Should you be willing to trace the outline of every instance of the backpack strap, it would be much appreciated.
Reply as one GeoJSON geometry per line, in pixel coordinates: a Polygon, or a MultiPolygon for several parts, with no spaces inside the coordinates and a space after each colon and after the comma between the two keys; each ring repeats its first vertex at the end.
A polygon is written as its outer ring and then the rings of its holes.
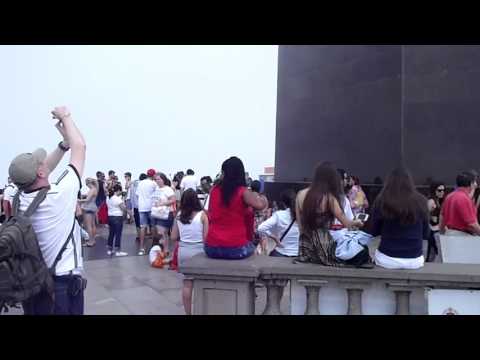
{"type": "MultiPolygon", "coordinates": [[[[23,215],[26,217],[30,217],[36,210],[41,203],[45,200],[47,194],[50,189],[50,186],[48,186],[39,190],[39,191],[32,202],[24,213],[23,215]]],[[[21,190],[18,190],[13,199],[12,208],[12,215],[15,216],[18,214],[20,203],[20,198],[21,190]]]]}
{"type": "Polygon", "coordinates": [[[15,216],[17,215],[20,203],[19,200],[20,194],[20,190],[18,190],[16,194],[14,196],[12,202],[11,210],[12,212],[11,216],[15,216]]]}
{"type": "MultiPolygon", "coordinates": [[[[69,242],[73,235],[74,230],[76,221],[75,217],[74,220],[72,228],[64,244],[54,261],[54,262],[50,268],[50,273],[51,273],[53,277],[55,274],[56,267],[58,263],[61,259],[63,254],[67,247],[69,242]]],[[[75,257],[75,263],[76,261],[76,255],[75,257]]]]}
{"type": "Polygon", "coordinates": [[[284,238],[287,234],[293,225],[296,220],[294,218],[290,224],[281,237],[279,241],[281,243],[284,238]]]}

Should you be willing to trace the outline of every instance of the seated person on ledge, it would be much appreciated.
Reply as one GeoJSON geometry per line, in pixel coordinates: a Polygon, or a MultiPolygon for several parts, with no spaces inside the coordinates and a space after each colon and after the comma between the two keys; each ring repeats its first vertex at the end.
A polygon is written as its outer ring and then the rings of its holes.
{"type": "Polygon", "coordinates": [[[222,177],[218,184],[214,186],[210,193],[208,209],[209,226],[206,241],[204,248],[207,256],[212,258],[227,259],[242,259],[251,256],[255,250],[255,246],[252,242],[253,238],[253,218],[254,214],[251,208],[258,210],[264,210],[268,205],[266,199],[255,193],[247,189],[245,177],[245,171],[242,161],[236,157],[231,157],[222,164],[222,177]]]}
{"type": "Polygon", "coordinates": [[[466,171],[458,175],[456,179],[457,189],[446,197],[442,206],[440,220],[440,233],[445,235],[456,236],[480,235],[480,228],[477,217],[477,210],[472,198],[473,194],[478,186],[476,174],[470,171],[466,171]]]}
{"type": "Polygon", "coordinates": [[[388,269],[417,269],[423,267],[424,263],[423,248],[423,239],[428,239],[430,232],[427,199],[416,190],[411,175],[403,167],[393,171],[389,176],[383,189],[375,201],[373,208],[371,233],[374,237],[381,235],[381,242],[375,253],[375,264],[388,269]]]}

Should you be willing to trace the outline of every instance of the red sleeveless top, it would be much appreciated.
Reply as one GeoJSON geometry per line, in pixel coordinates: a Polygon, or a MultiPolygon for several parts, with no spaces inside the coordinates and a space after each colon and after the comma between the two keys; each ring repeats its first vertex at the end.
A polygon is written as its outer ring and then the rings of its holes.
{"type": "Polygon", "coordinates": [[[231,199],[228,207],[224,206],[221,187],[215,186],[211,191],[208,209],[209,227],[207,235],[206,244],[213,247],[240,247],[245,245],[251,240],[251,231],[247,230],[248,208],[243,200],[243,195],[247,188],[242,186],[238,188],[231,199]]]}

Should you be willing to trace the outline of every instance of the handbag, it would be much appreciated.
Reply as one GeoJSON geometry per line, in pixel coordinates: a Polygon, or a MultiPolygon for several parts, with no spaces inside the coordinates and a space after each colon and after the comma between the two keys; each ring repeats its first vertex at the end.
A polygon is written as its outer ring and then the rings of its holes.
{"type": "Polygon", "coordinates": [[[171,213],[168,206],[158,206],[156,207],[152,207],[151,212],[151,216],[156,219],[160,219],[165,220],[169,219],[170,213],[171,213]]]}
{"type": "Polygon", "coordinates": [[[362,251],[360,251],[357,255],[350,259],[343,262],[347,265],[349,265],[358,268],[374,268],[374,265],[370,256],[368,247],[364,245],[362,245],[363,247],[362,251]]]}

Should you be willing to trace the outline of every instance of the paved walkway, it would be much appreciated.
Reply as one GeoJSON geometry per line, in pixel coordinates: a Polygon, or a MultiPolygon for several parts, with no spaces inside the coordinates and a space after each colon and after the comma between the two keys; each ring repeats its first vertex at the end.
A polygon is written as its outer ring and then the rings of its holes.
{"type": "Polygon", "coordinates": [[[130,257],[90,261],[86,262],[86,270],[88,282],[86,293],[85,313],[93,315],[168,315],[179,315],[184,314],[181,296],[181,290],[182,284],[181,275],[176,272],[163,269],[157,269],[151,267],[146,256],[134,256],[130,257]]]}
{"type": "MultiPolygon", "coordinates": [[[[148,261],[148,256],[136,256],[135,228],[127,224],[122,241],[124,250],[128,251],[131,256],[119,258],[106,258],[105,236],[98,238],[95,248],[85,248],[85,270],[88,281],[85,297],[85,315],[184,315],[183,305],[181,297],[182,277],[177,272],[165,269],[152,268],[148,261]],[[99,258],[100,260],[89,260],[99,258]]],[[[256,313],[261,314],[265,307],[266,293],[265,288],[257,288],[256,313]]],[[[286,292],[282,304],[282,311],[288,313],[289,300],[286,292]]],[[[7,314],[12,315],[24,314],[22,309],[13,309],[7,314]]],[[[98,234],[105,235],[107,229],[101,229],[98,234]]]]}

